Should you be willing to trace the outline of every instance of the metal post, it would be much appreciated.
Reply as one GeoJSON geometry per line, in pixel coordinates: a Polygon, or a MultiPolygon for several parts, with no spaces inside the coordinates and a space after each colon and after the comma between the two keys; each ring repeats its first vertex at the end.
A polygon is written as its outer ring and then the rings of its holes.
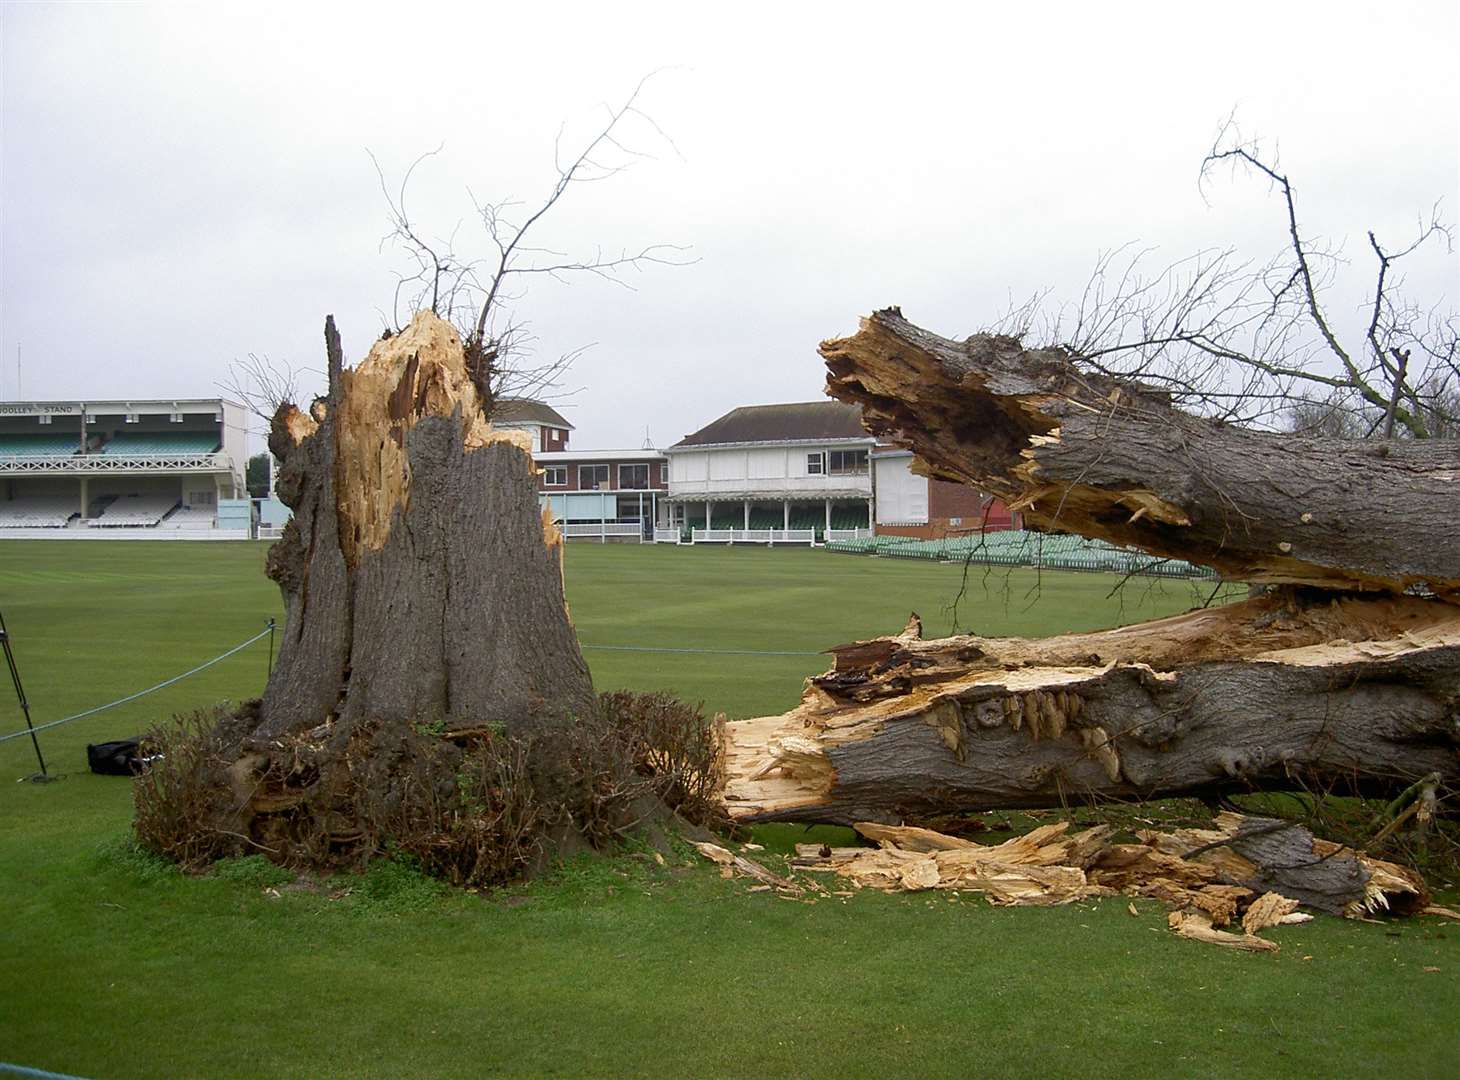
{"type": "Polygon", "coordinates": [[[3,614],[0,614],[0,648],[3,648],[8,668],[41,771],[28,778],[33,782],[40,783],[50,782],[56,778],[50,777],[38,742],[38,738],[31,719],[28,703],[10,643],[10,638],[3,619],[3,614]]]}

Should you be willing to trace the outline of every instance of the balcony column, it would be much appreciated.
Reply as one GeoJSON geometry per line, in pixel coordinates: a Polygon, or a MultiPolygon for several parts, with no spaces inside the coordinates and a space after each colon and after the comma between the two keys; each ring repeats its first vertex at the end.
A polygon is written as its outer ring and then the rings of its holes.
{"type": "Polygon", "coordinates": [[[743,530],[749,530],[750,514],[750,500],[747,499],[743,501],[743,530]]]}
{"type": "Polygon", "coordinates": [[[832,503],[832,499],[825,499],[825,529],[830,531],[832,519],[832,513],[831,509],[832,503]]]}
{"type": "Polygon", "coordinates": [[[705,529],[708,530],[711,528],[711,512],[712,504],[707,496],[705,503],[705,529]]]}
{"type": "Polygon", "coordinates": [[[789,510],[790,500],[783,500],[783,531],[789,531],[789,510]]]}
{"type": "Polygon", "coordinates": [[[867,511],[868,535],[875,535],[875,503],[873,498],[868,498],[867,503],[867,511]]]}
{"type": "Polygon", "coordinates": [[[89,500],[88,496],[89,490],[89,477],[82,475],[80,478],[80,516],[83,521],[86,519],[89,500]]]}

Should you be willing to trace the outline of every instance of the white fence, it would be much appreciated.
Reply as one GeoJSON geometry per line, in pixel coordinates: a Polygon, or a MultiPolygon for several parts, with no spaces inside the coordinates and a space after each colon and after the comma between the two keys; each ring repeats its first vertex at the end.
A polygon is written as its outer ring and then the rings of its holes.
{"type": "Polygon", "coordinates": [[[557,526],[565,539],[597,539],[605,543],[609,538],[619,539],[631,539],[642,542],[643,537],[642,526],[636,522],[619,523],[615,522],[601,522],[599,523],[563,523],[557,526]]]}
{"type": "Polygon", "coordinates": [[[869,528],[856,528],[852,529],[827,529],[824,537],[828,541],[847,540],[869,538],[873,536],[873,531],[869,528]]]}
{"type": "Polygon", "coordinates": [[[773,545],[778,544],[799,544],[812,545],[815,541],[815,529],[704,529],[696,528],[691,530],[691,543],[748,543],[773,545]]]}
{"type": "Polygon", "coordinates": [[[681,542],[682,536],[681,529],[677,528],[657,528],[654,530],[653,539],[655,543],[672,543],[677,544],[681,542]]]}

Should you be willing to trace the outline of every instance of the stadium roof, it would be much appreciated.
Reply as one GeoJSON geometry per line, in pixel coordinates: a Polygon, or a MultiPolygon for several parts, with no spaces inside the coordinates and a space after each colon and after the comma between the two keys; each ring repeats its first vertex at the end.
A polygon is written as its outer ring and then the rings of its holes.
{"type": "Polygon", "coordinates": [[[498,424],[523,423],[533,423],[572,430],[574,426],[549,405],[544,402],[533,399],[513,398],[498,398],[494,404],[492,418],[493,422],[498,424]]]}
{"type": "Polygon", "coordinates": [[[90,414],[149,413],[170,413],[176,411],[216,411],[219,406],[226,405],[241,408],[240,403],[221,397],[199,399],[178,397],[158,399],[45,399],[26,401],[0,401],[0,416],[28,416],[46,414],[79,414],[83,405],[90,414]]]}
{"type": "Polygon", "coordinates": [[[828,400],[820,401],[738,407],[683,439],[671,449],[724,444],[848,439],[871,440],[862,426],[860,408],[855,405],[828,400]]]}

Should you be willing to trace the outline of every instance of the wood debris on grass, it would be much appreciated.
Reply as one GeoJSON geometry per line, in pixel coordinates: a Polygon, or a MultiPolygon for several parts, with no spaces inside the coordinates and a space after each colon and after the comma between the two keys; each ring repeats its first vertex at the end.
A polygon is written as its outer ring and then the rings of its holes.
{"type": "MultiPolygon", "coordinates": [[[[1158,899],[1171,909],[1169,928],[1186,938],[1254,952],[1277,951],[1277,944],[1256,935],[1268,927],[1304,922],[1313,918],[1299,906],[1358,919],[1382,912],[1399,915],[1453,913],[1430,905],[1424,881],[1413,871],[1318,838],[1296,823],[1221,813],[1207,829],[1139,830],[1136,843],[1114,843],[1114,827],[1103,825],[1072,832],[1068,821],[1047,824],[998,844],[987,845],[921,828],[860,822],[854,828],[877,847],[835,847],[799,843],[789,865],[793,871],[836,874],[853,885],[891,892],[962,890],[982,894],[993,904],[1014,906],[1058,906],[1095,897],[1120,895],[1158,899]]],[[[827,895],[819,884],[796,882],[712,843],[695,845],[726,872],[740,874],[784,893],[809,889],[827,895]]]]}

